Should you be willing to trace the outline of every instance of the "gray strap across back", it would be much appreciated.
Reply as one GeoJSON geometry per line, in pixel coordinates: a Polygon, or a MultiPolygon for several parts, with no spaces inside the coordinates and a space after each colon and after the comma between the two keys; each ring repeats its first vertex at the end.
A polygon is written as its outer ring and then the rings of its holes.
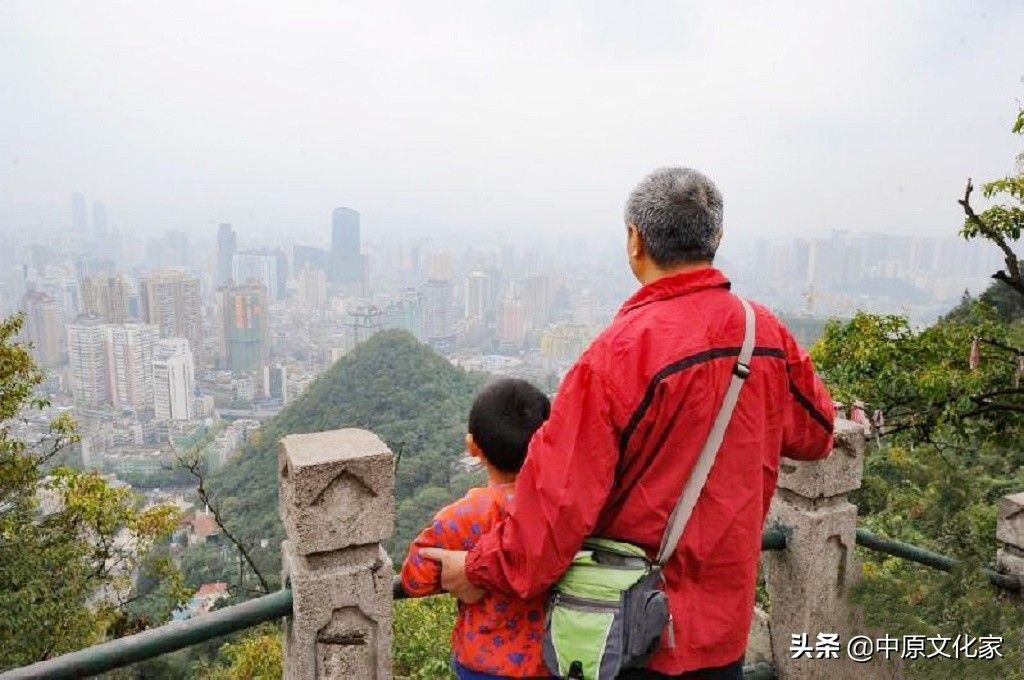
{"type": "Polygon", "coordinates": [[[682,534],[706,482],[723,440],[742,387],[749,373],[749,368],[755,341],[755,315],[751,306],[744,298],[739,298],[744,310],[745,318],[745,328],[743,341],[732,377],[707,439],[690,476],[686,483],[669,519],[656,560],[658,566],[662,568],[675,551],[682,534]]]}

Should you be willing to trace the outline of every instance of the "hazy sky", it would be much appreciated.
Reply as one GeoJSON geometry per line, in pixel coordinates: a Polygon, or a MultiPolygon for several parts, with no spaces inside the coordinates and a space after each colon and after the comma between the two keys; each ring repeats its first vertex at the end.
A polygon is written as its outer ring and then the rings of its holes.
{"type": "Polygon", "coordinates": [[[1009,171],[1021,144],[1007,132],[1024,93],[1024,2],[748,3],[556,3],[324,2],[289,11],[282,2],[0,1],[0,217],[10,226],[36,210],[68,224],[72,190],[106,202],[113,222],[125,228],[202,228],[224,219],[245,230],[326,237],[330,208],[348,204],[363,212],[364,234],[474,229],[506,239],[521,233],[604,233],[621,228],[621,207],[627,191],[644,173],[662,164],[691,164],[712,176],[725,192],[727,238],[830,228],[951,233],[960,221],[955,201],[968,175],[984,179],[1009,171]]]}

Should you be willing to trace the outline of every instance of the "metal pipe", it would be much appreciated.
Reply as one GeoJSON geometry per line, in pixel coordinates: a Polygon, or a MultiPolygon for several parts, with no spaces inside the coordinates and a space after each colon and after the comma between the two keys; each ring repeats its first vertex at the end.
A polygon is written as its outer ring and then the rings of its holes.
{"type": "Polygon", "coordinates": [[[785,550],[787,546],[788,529],[774,524],[773,526],[763,530],[761,547],[762,551],[778,551],[785,550]]]}
{"type": "MultiPolygon", "coordinates": [[[[914,562],[945,572],[951,572],[959,566],[958,560],[911,544],[878,536],[869,530],[859,527],[856,531],[856,543],[872,550],[902,558],[914,562]]],[[[1007,590],[1017,592],[1021,591],[1021,582],[1016,578],[1002,574],[985,567],[983,571],[990,582],[997,587],[1007,590]]]]}
{"type": "Polygon", "coordinates": [[[77,678],[101,673],[151,658],[291,614],[293,603],[292,590],[285,589],[191,619],[170,623],[165,625],[3,673],[0,680],[51,678],[77,678]]]}

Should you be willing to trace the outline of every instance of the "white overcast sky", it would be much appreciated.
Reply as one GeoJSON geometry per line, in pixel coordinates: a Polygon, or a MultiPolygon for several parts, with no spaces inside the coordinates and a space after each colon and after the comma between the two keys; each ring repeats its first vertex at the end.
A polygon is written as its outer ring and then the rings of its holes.
{"type": "Polygon", "coordinates": [[[30,213],[68,224],[71,191],[106,202],[113,222],[129,229],[202,228],[225,219],[244,229],[326,236],[330,208],[348,204],[363,212],[364,234],[476,230],[505,240],[520,235],[621,230],[621,208],[628,189],[646,172],[665,163],[695,166],[714,178],[725,193],[727,239],[835,228],[953,234],[960,221],[955,201],[968,174],[981,179],[1009,172],[1022,145],[1008,130],[1024,91],[1024,2],[735,3],[601,2],[563,3],[322,2],[0,1],[0,213],[10,227],[30,213]]]}

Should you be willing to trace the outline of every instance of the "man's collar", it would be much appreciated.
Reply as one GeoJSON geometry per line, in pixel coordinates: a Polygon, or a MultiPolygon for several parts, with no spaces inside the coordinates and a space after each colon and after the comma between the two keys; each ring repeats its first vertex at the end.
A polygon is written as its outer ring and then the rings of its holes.
{"type": "Polygon", "coordinates": [[[719,287],[730,288],[731,283],[721,271],[714,267],[708,267],[665,276],[653,282],[642,287],[623,304],[618,313],[622,314],[649,303],[691,293],[703,289],[719,287]]]}

